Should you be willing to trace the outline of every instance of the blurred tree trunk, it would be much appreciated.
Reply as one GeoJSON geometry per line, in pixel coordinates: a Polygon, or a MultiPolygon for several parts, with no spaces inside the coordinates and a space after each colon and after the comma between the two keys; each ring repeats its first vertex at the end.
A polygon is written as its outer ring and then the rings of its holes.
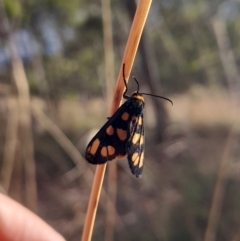
{"type": "MultiPolygon", "coordinates": [[[[146,32],[148,31],[145,29],[142,35],[141,42],[140,40],[139,50],[141,58],[141,68],[143,71],[145,78],[149,81],[145,81],[148,83],[151,93],[159,95],[161,94],[160,75],[158,68],[157,62],[152,45],[149,41],[146,32]]],[[[156,123],[155,130],[156,128],[155,137],[157,141],[163,141],[163,134],[168,122],[168,116],[161,99],[157,98],[151,98],[154,106],[154,111],[156,119],[156,123]]],[[[125,2],[126,8],[128,12],[131,19],[132,20],[134,16],[136,9],[136,5],[135,0],[126,0],[125,2]]]]}
{"type": "Polygon", "coordinates": [[[212,24],[215,35],[219,49],[220,56],[224,72],[228,85],[229,90],[231,96],[234,101],[235,102],[239,104],[240,100],[239,96],[240,88],[240,77],[234,54],[231,48],[230,41],[228,36],[226,23],[224,19],[218,15],[212,18],[212,24]]]}
{"type": "MultiPolygon", "coordinates": [[[[103,34],[104,40],[103,38],[104,49],[105,63],[106,85],[106,95],[107,109],[110,109],[113,96],[113,84],[115,79],[114,66],[114,54],[113,47],[112,26],[112,22],[111,11],[110,0],[101,0],[102,13],[103,27],[103,34]]],[[[105,205],[106,211],[105,236],[104,241],[110,241],[114,240],[115,225],[116,221],[115,211],[117,191],[117,162],[112,162],[108,164],[108,176],[107,180],[108,196],[106,206],[105,205]]]]}

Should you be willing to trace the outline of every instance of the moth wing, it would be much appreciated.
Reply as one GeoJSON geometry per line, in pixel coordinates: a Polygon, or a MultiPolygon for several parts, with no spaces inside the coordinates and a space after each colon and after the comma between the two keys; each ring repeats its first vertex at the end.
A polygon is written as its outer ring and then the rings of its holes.
{"type": "Polygon", "coordinates": [[[130,131],[130,137],[128,141],[126,149],[127,149],[127,156],[129,164],[132,174],[133,174],[137,177],[141,177],[142,172],[143,170],[144,150],[144,140],[145,142],[144,135],[144,128],[143,117],[143,113],[141,113],[138,117],[137,115],[136,121],[131,122],[130,131]]]}
{"type": "Polygon", "coordinates": [[[128,112],[128,106],[127,101],[114,113],[113,117],[110,117],[103,127],[99,131],[93,138],[88,145],[85,153],[85,157],[88,162],[92,164],[102,164],[112,160],[118,157],[122,157],[126,155],[126,143],[129,138],[130,134],[128,126],[128,121],[122,119],[121,117],[123,114],[128,112]]]}

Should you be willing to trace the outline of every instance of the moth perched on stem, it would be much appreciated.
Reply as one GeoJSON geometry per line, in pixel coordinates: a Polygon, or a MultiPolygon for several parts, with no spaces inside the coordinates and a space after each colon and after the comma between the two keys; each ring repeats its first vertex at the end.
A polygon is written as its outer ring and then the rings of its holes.
{"type": "Polygon", "coordinates": [[[164,99],[170,101],[173,105],[172,101],[164,97],[151,94],[143,93],[139,93],[139,84],[136,78],[134,78],[137,84],[137,90],[130,97],[126,94],[128,89],[124,73],[124,64],[123,66],[123,78],[126,88],[123,94],[123,98],[127,100],[119,108],[108,120],[105,124],[93,138],[88,145],[86,149],[85,157],[88,162],[92,164],[103,164],[116,158],[122,158],[127,155],[129,166],[133,175],[137,177],[141,177],[142,172],[143,168],[144,152],[144,108],[145,104],[144,100],[143,95],[147,95],[164,99]]]}

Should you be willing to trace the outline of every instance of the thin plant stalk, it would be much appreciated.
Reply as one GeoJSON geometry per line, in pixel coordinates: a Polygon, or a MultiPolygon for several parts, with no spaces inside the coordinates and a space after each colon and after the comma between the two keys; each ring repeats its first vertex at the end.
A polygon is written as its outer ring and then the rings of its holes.
{"type": "MultiPolygon", "coordinates": [[[[121,103],[122,95],[125,88],[122,73],[122,68],[125,63],[125,76],[127,80],[128,80],[136,53],[142,33],[146,20],[151,4],[152,0],[140,0],[138,5],[131,29],[125,50],[121,66],[118,77],[117,85],[109,115],[109,116],[113,115],[121,103]]],[[[102,185],[103,180],[106,168],[106,164],[101,165],[97,165],[94,179],[91,193],[87,211],[83,232],[81,241],[89,241],[91,240],[94,223],[98,204],[102,185]]]]}
{"type": "Polygon", "coordinates": [[[17,147],[18,135],[17,136],[19,119],[18,106],[17,99],[13,96],[9,94],[7,98],[8,112],[8,116],[6,132],[6,139],[4,149],[4,154],[2,164],[1,176],[2,180],[2,185],[6,193],[10,192],[9,191],[12,176],[15,157],[17,147]]]}
{"type": "Polygon", "coordinates": [[[24,160],[24,167],[26,182],[26,202],[28,207],[33,211],[37,212],[37,194],[36,173],[36,169],[34,157],[34,148],[32,132],[31,126],[32,126],[31,120],[30,97],[29,86],[24,68],[22,61],[19,56],[13,38],[9,37],[10,56],[12,69],[13,80],[17,90],[18,95],[19,115],[19,119],[20,137],[22,152],[22,156],[24,160]]]}
{"type": "Polygon", "coordinates": [[[85,163],[82,156],[81,155],[77,149],[67,137],[53,121],[35,104],[31,102],[31,110],[33,115],[36,120],[42,127],[46,131],[50,134],[69,156],[75,164],[78,175],[79,176],[81,175],[84,169],[85,163]]]}
{"type": "MultiPolygon", "coordinates": [[[[110,0],[101,0],[102,11],[103,33],[103,41],[105,61],[106,86],[106,100],[108,104],[108,109],[110,108],[113,92],[113,86],[115,78],[114,67],[114,59],[113,40],[111,15],[111,11],[110,0]]],[[[115,213],[115,209],[117,189],[117,162],[113,162],[108,166],[107,187],[108,194],[107,201],[105,207],[106,216],[105,231],[105,236],[104,241],[112,241],[114,237],[114,233],[116,220],[115,213]]]]}
{"type": "Polygon", "coordinates": [[[212,203],[208,220],[207,228],[205,234],[204,241],[215,241],[216,239],[216,235],[219,222],[221,215],[221,210],[223,205],[225,192],[226,192],[226,186],[230,169],[230,157],[232,149],[233,144],[235,140],[235,135],[236,131],[234,127],[234,125],[229,132],[225,147],[223,151],[222,160],[221,160],[216,183],[213,196],[212,203]]]}

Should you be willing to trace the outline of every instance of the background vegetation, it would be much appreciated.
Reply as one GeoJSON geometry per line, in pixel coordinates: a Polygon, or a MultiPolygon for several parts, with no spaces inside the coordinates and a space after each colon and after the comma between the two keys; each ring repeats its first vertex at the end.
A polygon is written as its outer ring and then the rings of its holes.
{"type": "MultiPolygon", "coordinates": [[[[138,78],[142,92],[152,92],[168,97],[174,102],[173,107],[167,102],[146,97],[146,146],[144,171],[142,180],[131,176],[126,159],[111,163],[108,167],[117,163],[117,171],[108,183],[110,175],[106,177],[94,230],[93,240],[116,240],[207,241],[240,240],[240,193],[238,188],[240,183],[239,148],[240,135],[239,114],[240,78],[239,74],[240,56],[240,2],[236,0],[181,0],[153,0],[152,5],[132,73],[138,78]],[[107,208],[114,203],[114,212],[107,208]],[[111,190],[112,201],[107,202],[111,190]]],[[[135,11],[136,4],[133,0],[111,1],[111,14],[114,66],[113,72],[115,79],[108,80],[105,71],[105,54],[112,50],[104,42],[104,25],[102,19],[106,14],[102,5],[106,1],[24,0],[0,0],[0,170],[1,190],[34,211],[68,239],[72,241],[78,240],[81,235],[94,173],[94,167],[88,165],[81,155],[90,137],[106,120],[111,95],[135,11]]],[[[130,92],[137,87],[130,81],[130,92]]]]}

